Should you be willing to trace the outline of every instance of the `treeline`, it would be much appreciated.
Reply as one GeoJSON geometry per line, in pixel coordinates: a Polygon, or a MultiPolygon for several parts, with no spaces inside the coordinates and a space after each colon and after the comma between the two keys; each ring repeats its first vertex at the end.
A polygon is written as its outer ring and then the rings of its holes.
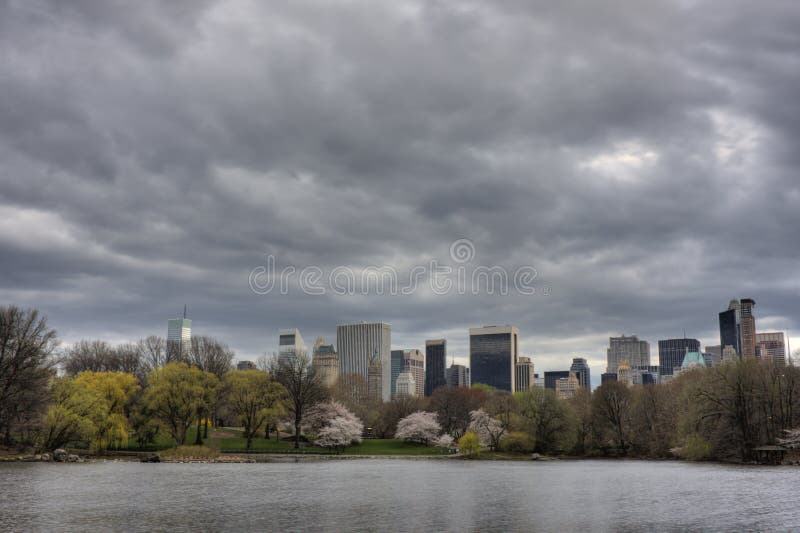
{"type": "Polygon", "coordinates": [[[170,354],[163,339],[155,337],[115,347],[100,341],[82,341],[58,355],[56,334],[38,312],[0,306],[0,439],[5,446],[51,449],[69,444],[83,444],[97,451],[128,446],[131,441],[142,447],[167,434],[176,445],[184,444],[192,425],[197,445],[208,437],[210,420],[241,427],[249,449],[254,439],[291,436],[296,448],[308,442],[326,442],[337,449],[358,440],[357,433],[383,438],[425,435],[419,441],[469,441],[470,433],[477,433],[483,446],[507,452],[598,456],[669,457],[746,461],[753,459],[756,446],[778,443],[788,429],[800,427],[800,370],[752,360],[687,371],[668,384],[629,387],[619,383],[606,383],[592,392],[582,389],[570,400],[559,400],[553,390],[536,387],[524,393],[512,394],[478,385],[468,388],[438,388],[429,398],[407,398],[385,403],[370,399],[363,377],[342,376],[337,387],[324,388],[307,355],[260,361],[258,370],[232,370],[233,352],[223,343],[208,337],[194,337],[186,350],[170,354]],[[63,367],[65,375],[57,376],[56,365],[63,367]],[[425,426],[439,428],[426,433],[425,426]]]}

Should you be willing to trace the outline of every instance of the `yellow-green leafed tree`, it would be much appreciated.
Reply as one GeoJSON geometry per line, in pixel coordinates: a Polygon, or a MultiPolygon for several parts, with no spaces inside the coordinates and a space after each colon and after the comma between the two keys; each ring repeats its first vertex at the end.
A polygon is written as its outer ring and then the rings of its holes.
{"type": "Polygon", "coordinates": [[[224,396],[227,404],[244,428],[244,436],[247,442],[246,447],[249,451],[252,447],[252,440],[260,431],[263,426],[276,412],[282,410],[282,403],[287,395],[284,387],[275,381],[265,372],[258,370],[229,371],[224,378],[224,396]]]}
{"type": "Polygon", "coordinates": [[[458,447],[461,454],[467,457],[474,457],[479,455],[481,448],[479,436],[476,432],[469,430],[458,440],[458,447]]]}
{"type": "Polygon", "coordinates": [[[101,419],[105,409],[104,400],[94,391],[75,383],[75,378],[64,377],[53,379],[51,391],[53,403],[46,413],[41,427],[41,448],[45,450],[52,450],[63,446],[70,442],[83,440],[88,441],[92,440],[97,430],[95,421],[101,419]]]}
{"type": "Polygon", "coordinates": [[[182,362],[174,362],[154,371],[149,374],[143,400],[151,412],[162,421],[168,431],[178,445],[185,444],[187,430],[196,418],[198,413],[209,401],[209,388],[215,388],[218,381],[214,375],[182,362]]]}
{"type": "Polygon", "coordinates": [[[83,372],[74,379],[74,384],[87,391],[98,399],[97,409],[93,410],[92,421],[95,429],[91,438],[92,447],[96,450],[104,450],[125,445],[128,439],[128,420],[126,414],[126,409],[135,393],[139,390],[138,381],[134,375],[121,372],[83,372]]]}

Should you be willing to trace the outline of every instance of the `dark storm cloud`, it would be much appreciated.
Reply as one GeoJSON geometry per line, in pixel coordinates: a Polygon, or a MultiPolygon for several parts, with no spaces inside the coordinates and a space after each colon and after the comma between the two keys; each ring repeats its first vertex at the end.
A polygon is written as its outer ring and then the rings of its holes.
{"type": "Polygon", "coordinates": [[[277,328],[299,326],[309,344],[319,334],[333,337],[336,323],[359,320],[390,321],[396,347],[421,347],[426,337],[447,336],[457,356],[466,355],[466,327],[490,323],[517,324],[539,369],[564,367],[572,354],[587,355],[599,375],[608,335],[633,332],[651,341],[684,333],[715,344],[716,313],[733,297],[755,297],[761,325],[797,330],[797,228],[800,224],[797,142],[800,134],[798,27],[800,11],[793,3],[707,2],[301,2],[267,6],[257,2],[80,2],[0,1],[0,299],[43,309],[68,343],[88,335],[116,341],[164,331],[164,322],[188,301],[197,331],[221,336],[248,358],[274,349],[277,328]],[[414,264],[449,260],[448,245],[457,238],[471,238],[477,249],[474,265],[534,265],[551,295],[433,295],[422,290],[412,296],[256,295],[247,286],[248,273],[273,253],[281,267],[395,265],[404,277],[414,264]]]}

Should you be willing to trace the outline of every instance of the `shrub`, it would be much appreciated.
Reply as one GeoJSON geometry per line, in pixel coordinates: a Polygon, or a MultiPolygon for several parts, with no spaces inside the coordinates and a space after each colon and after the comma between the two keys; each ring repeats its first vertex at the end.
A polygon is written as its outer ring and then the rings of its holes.
{"type": "Polygon", "coordinates": [[[512,432],[502,438],[500,442],[500,449],[503,451],[513,453],[528,453],[533,451],[535,446],[533,439],[527,434],[523,432],[512,432]]]}
{"type": "Polygon", "coordinates": [[[696,434],[693,434],[688,437],[684,446],[680,452],[680,456],[685,459],[692,461],[701,461],[709,458],[711,454],[711,444],[704,440],[703,438],[696,434]]]}
{"type": "Polygon", "coordinates": [[[478,434],[470,430],[465,433],[458,441],[458,447],[462,455],[469,457],[477,457],[480,453],[481,446],[478,434]]]}

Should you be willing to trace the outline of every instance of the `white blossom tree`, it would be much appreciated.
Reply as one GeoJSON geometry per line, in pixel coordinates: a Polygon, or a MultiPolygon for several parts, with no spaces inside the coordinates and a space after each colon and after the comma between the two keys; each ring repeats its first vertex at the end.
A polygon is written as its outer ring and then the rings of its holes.
{"type": "Polygon", "coordinates": [[[363,430],[363,425],[355,416],[345,417],[339,416],[329,420],[327,425],[320,430],[314,444],[318,446],[341,451],[348,445],[360,443],[363,430]]]}
{"type": "Polygon", "coordinates": [[[432,412],[418,411],[400,420],[395,433],[395,438],[420,443],[427,445],[438,437],[441,432],[441,427],[437,420],[437,414],[432,412]]]}
{"type": "Polygon", "coordinates": [[[498,446],[500,440],[505,432],[503,424],[498,420],[493,418],[481,408],[470,412],[471,421],[468,429],[473,431],[478,435],[482,446],[488,446],[491,450],[495,450],[498,446]]]}
{"type": "Polygon", "coordinates": [[[783,438],[777,438],[779,444],[787,448],[792,449],[800,448],[800,428],[793,429],[784,430],[786,436],[783,438]]]}
{"type": "Polygon", "coordinates": [[[454,441],[453,437],[445,432],[437,438],[434,442],[434,446],[448,449],[453,448],[454,441]]]}
{"type": "Polygon", "coordinates": [[[318,403],[311,408],[304,417],[302,427],[303,434],[312,439],[316,438],[324,428],[328,426],[333,419],[339,417],[358,420],[352,412],[347,409],[344,405],[333,400],[318,403]]]}

